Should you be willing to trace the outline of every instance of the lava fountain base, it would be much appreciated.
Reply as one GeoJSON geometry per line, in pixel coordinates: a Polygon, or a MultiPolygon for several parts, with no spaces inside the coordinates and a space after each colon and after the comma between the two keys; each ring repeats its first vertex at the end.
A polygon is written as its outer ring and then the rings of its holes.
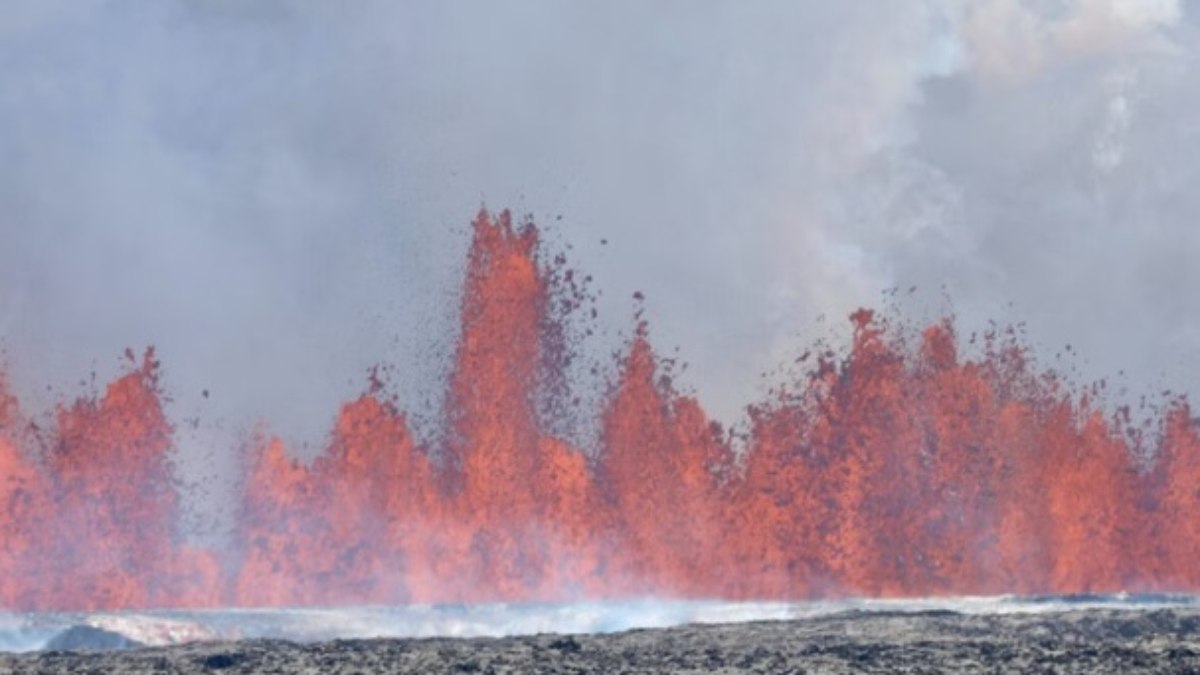
{"type": "Polygon", "coordinates": [[[13,653],[0,654],[0,672],[72,672],[84,670],[120,673],[181,672],[654,672],[687,670],[735,672],[957,672],[1004,670],[1050,672],[1194,672],[1200,668],[1200,598],[1193,596],[1120,596],[969,598],[889,601],[861,600],[803,603],[744,603],[646,600],[596,603],[180,612],[0,615],[0,646],[13,653]],[[75,641],[71,650],[53,648],[67,634],[75,641]],[[131,649],[111,650],[113,645],[143,645],[131,649]],[[94,650],[85,642],[95,636],[94,650]]]}

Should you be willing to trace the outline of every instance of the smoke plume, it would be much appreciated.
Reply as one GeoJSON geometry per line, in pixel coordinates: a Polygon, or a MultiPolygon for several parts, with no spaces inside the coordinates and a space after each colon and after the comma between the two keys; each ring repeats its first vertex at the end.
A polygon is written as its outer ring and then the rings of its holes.
{"type": "Polygon", "coordinates": [[[630,295],[642,291],[658,344],[692,364],[681,379],[717,418],[733,423],[765,384],[757,377],[830,328],[819,317],[841,317],[890,288],[917,289],[904,303],[915,316],[956,312],[963,336],[995,320],[1025,322],[1030,340],[1046,355],[1070,348],[1083,380],[1124,373],[1130,392],[1188,389],[1200,374],[1200,311],[1189,299],[1199,287],[1196,174],[1197,6],[1173,0],[931,0],[907,3],[732,2],[484,3],[155,2],[14,0],[0,11],[0,330],[13,384],[29,409],[44,408],[118,374],[124,348],[157,345],[172,419],[196,419],[179,437],[180,462],[198,468],[261,420],[292,443],[321,446],[340,404],[362,389],[368,366],[395,363],[398,404],[417,418],[437,418],[443,401],[427,399],[449,376],[470,213],[482,203],[528,211],[573,247],[571,259],[596,277],[601,331],[591,348],[601,354],[632,332],[630,295]]]}

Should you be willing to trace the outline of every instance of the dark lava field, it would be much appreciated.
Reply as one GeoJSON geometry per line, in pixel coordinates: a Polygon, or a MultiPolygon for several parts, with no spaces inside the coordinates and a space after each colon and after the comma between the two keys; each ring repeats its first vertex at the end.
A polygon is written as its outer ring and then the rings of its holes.
{"type": "Polygon", "coordinates": [[[307,644],[270,640],[200,643],[169,647],[89,652],[56,651],[0,656],[0,672],[27,673],[511,673],[640,673],[663,672],[783,673],[934,673],[938,672],[1037,673],[1200,673],[1200,612],[1193,608],[1093,609],[1001,614],[960,614],[950,611],[892,612],[851,612],[803,620],[716,625],[697,625],[599,635],[541,635],[524,637],[349,640],[307,644]]]}

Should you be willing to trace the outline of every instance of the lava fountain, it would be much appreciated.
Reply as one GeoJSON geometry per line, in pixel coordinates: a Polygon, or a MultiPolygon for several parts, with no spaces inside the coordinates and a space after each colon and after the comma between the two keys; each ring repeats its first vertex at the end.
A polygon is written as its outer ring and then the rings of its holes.
{"type": "Polygon", "coordinates": [[[233,543],[209,550],[187,546],[179,530],[181,496],[169,460],[174,428],[163,412],[158,362],[152,350],[128,357],[127,371],[98,396],[59,406],[51,429],[36,426],[0,377],[0,606],[21,611],[235,606],[254,607],[601,599],[641,596],[789,600],[848,595],[880,597],[1200,590],[1200,426],[1183,398],[1169,404],[1152,435],[1132,426],[1128,411],[1106,415],[1095,388],[1079,391],[1034,366],[1031,353],[1011,331],[985,335],[977,357],[963,358],[953,322],[942,321],[913,334],[864,309],[852,314],[853,338],[844,356],[820,350],[805,375],[784,383],[751,408],[741,451],[693,398],[677,392],[641,320],[619,363],[618,378],[599,410],[599,448],[586,453],[555,433],[554,413],[575,403],[563,383],[571,360],[568,322],[582,300],[573,271],[545,251],[535,226],[482,211],[475,220],[460,310],[460,325],[438,447],[424,447],[377,383],[341,408],[324,453],[309,465],[296,461],[280,439],[263,432],[243,444],[244,476],[233,543]]]}

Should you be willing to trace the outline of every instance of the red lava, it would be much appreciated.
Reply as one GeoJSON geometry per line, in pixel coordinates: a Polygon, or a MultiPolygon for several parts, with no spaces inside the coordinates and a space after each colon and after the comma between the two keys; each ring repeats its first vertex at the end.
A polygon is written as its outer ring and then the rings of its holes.
{"type": "Polygon", "coordinates": [[[174,429],[163,413],[156,357],[151,349],[98,397],[60,407],[54,427],[34,437],[16,399],[0,378],[0,606],[18,609],[94,609],[565,600],[643,595],[740,599],[798,599],[839,595],[892,596],[1200,590],[1200,433],[1186,401],[1176,399],[1162,415],[1155,448],[1129,428],[1128,415],[1108,416],[1094,400],[1033,366],[1029,351],[1010,333],[989,334],[978,358],[962,359],[952,322],[936,323],[909,340],[865,308],[852,314],[853,341],[843,358],[824,351],[807,375],[751,407],[745,453],[738,454],[696,400],[674,390],[641,323],[621,360],[619,380],[602,405],[599,451],[587,455],[547,429],[539,405],[563,376],[562,289],[573,280],[560,259],[546,263],[536,227],[482,211],[477,218],[460,308],[461,332],[448,385],[443,446],[435,453],[415,442],[405,415],[373,388],[342,407],[325,452],[310,466],[295,461],[279,439],[264,435],[247,443],[245,481],[234,543],[226,550],[201,550],[179,543],[180,501],[168,459],[174,429]]]}

